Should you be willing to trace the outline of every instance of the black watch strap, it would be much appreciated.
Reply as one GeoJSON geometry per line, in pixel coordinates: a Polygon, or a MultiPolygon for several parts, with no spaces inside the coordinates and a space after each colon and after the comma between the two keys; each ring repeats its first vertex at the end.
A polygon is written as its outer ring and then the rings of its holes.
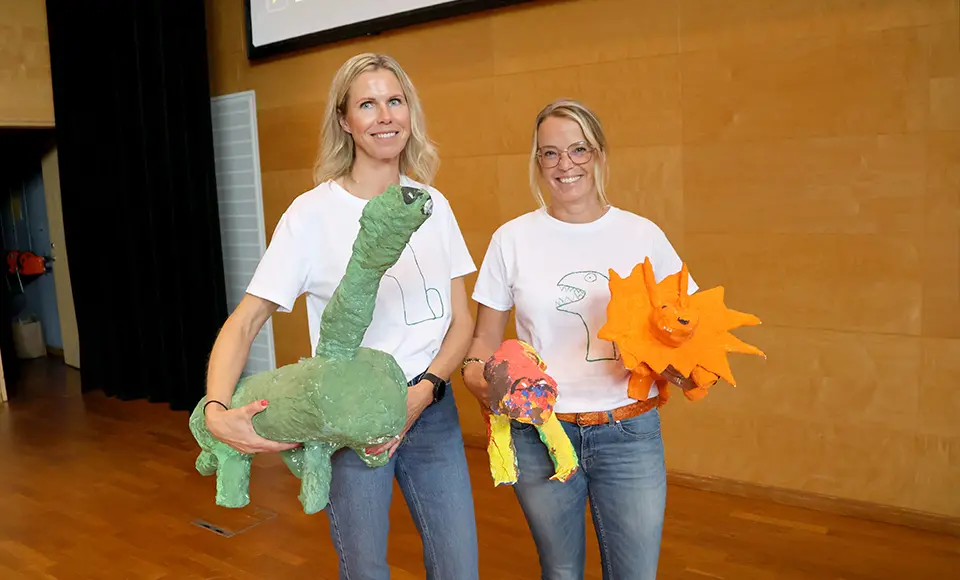
{"type": "Polygon", "coordinates": [[[433,385],[433,398],[434,402],[438,402],[444,397],[447,385],[447,381],[431,373],[427,372],[422,375],[422,379],[431,382],[433,385]]]}

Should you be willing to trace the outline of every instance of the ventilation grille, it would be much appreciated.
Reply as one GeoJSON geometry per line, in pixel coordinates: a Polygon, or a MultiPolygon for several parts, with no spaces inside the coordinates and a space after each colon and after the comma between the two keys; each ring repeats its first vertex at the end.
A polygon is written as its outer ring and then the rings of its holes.
{"type": "MultiPolygon", "coordinates": [[[[252,90],[211,98],[211,106],[219,212],[228,310],[232,312],[241,300],[266,247],[257,129],[255,94],[252,90]]],[[[272,321],[268,320],[252,344],[243,376],[274,369],[276,365],[272,321]]]]}

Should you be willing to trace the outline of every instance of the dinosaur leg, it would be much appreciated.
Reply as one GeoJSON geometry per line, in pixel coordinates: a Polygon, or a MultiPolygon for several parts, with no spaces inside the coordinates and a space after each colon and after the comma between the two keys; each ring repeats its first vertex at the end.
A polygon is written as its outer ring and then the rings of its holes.
{"type": "Polygon", "coordinates": [[[549,418],[541,425],[536,426],[542,442],[546,445],[555,467],[555,474],[551,479],[566,482],[578,470],[578,456],[562,426],[554,414],[550,414],[549,418]]]}
{"type": "Polygon", "coordinates": [[[302,479],[303,474],[304,448],[302,445],[292,449],[286,450],[280,452],[281,457],[284,462],[293,475],[299,479],[302,479]]]}
{"type": "Polygon", "coordinates": [[[208,450],[202,450],[195,463],[196,470],[202,475],[205,476],[213,475],[217,470],[217,466],[218,462],[215,454],[208,450]]]}
{"type": "Polygon", "coordinates": [[[511,485],[517,482],[518,474],[517,459],[510,429],[510,418],[505,415],[489,414],[489,428],[488,451],[491,473],[496,487],[502,484],[511,485]]]}
{"type": "Polygon", "coordinates": [[[249,487],[252,456],[238,452],[222,443],[223,449],[218,452],[213,460],[208,462],[203,466],[215,465],[217,482],[216,504],[223,507],[238,508],[246,506],[249,502],[249,487]]]}
{"type": "Polygon", "coordinates": [[[306,514],[314,514],[325,508],[328,502],[330,485],[332,476],[331,456],[337,447],[331,444],[320,442],[310,442],[302,444],[303,452],[301,487],[299,498],[306,514]]]}

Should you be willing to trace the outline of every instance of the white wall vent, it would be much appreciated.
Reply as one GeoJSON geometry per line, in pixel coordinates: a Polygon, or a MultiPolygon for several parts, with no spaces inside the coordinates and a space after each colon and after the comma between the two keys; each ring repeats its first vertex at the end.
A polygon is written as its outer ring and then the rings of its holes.
{"type": "MultiPolygon", "coordinates": [[[[211,99],[212,122],[221,235],[228,311],[232,312],[238,305],[266,248],[266,238],[264,221],[255,96],[254,90],[215,97],[211,99]]],[[[242,376],[276,368],[272,320],[268,320],[252,344],[247,363],[242,376]]]]}

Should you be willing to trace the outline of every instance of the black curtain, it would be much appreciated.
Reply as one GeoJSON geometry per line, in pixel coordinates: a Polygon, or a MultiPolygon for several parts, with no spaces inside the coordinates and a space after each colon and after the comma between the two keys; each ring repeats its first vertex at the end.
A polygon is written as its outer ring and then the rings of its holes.
{"type": "Polygon", "coordinates": [[[205,367],[215,336],[227,316],[220,239],[211,129],[204,4],[198,1],[144,0],[47,0],[47,13],[64,226],[79,331],[82,390],[102,389],[108,396],[168,403],[174,409],[190,409],[204,394],[205,367]]]}

